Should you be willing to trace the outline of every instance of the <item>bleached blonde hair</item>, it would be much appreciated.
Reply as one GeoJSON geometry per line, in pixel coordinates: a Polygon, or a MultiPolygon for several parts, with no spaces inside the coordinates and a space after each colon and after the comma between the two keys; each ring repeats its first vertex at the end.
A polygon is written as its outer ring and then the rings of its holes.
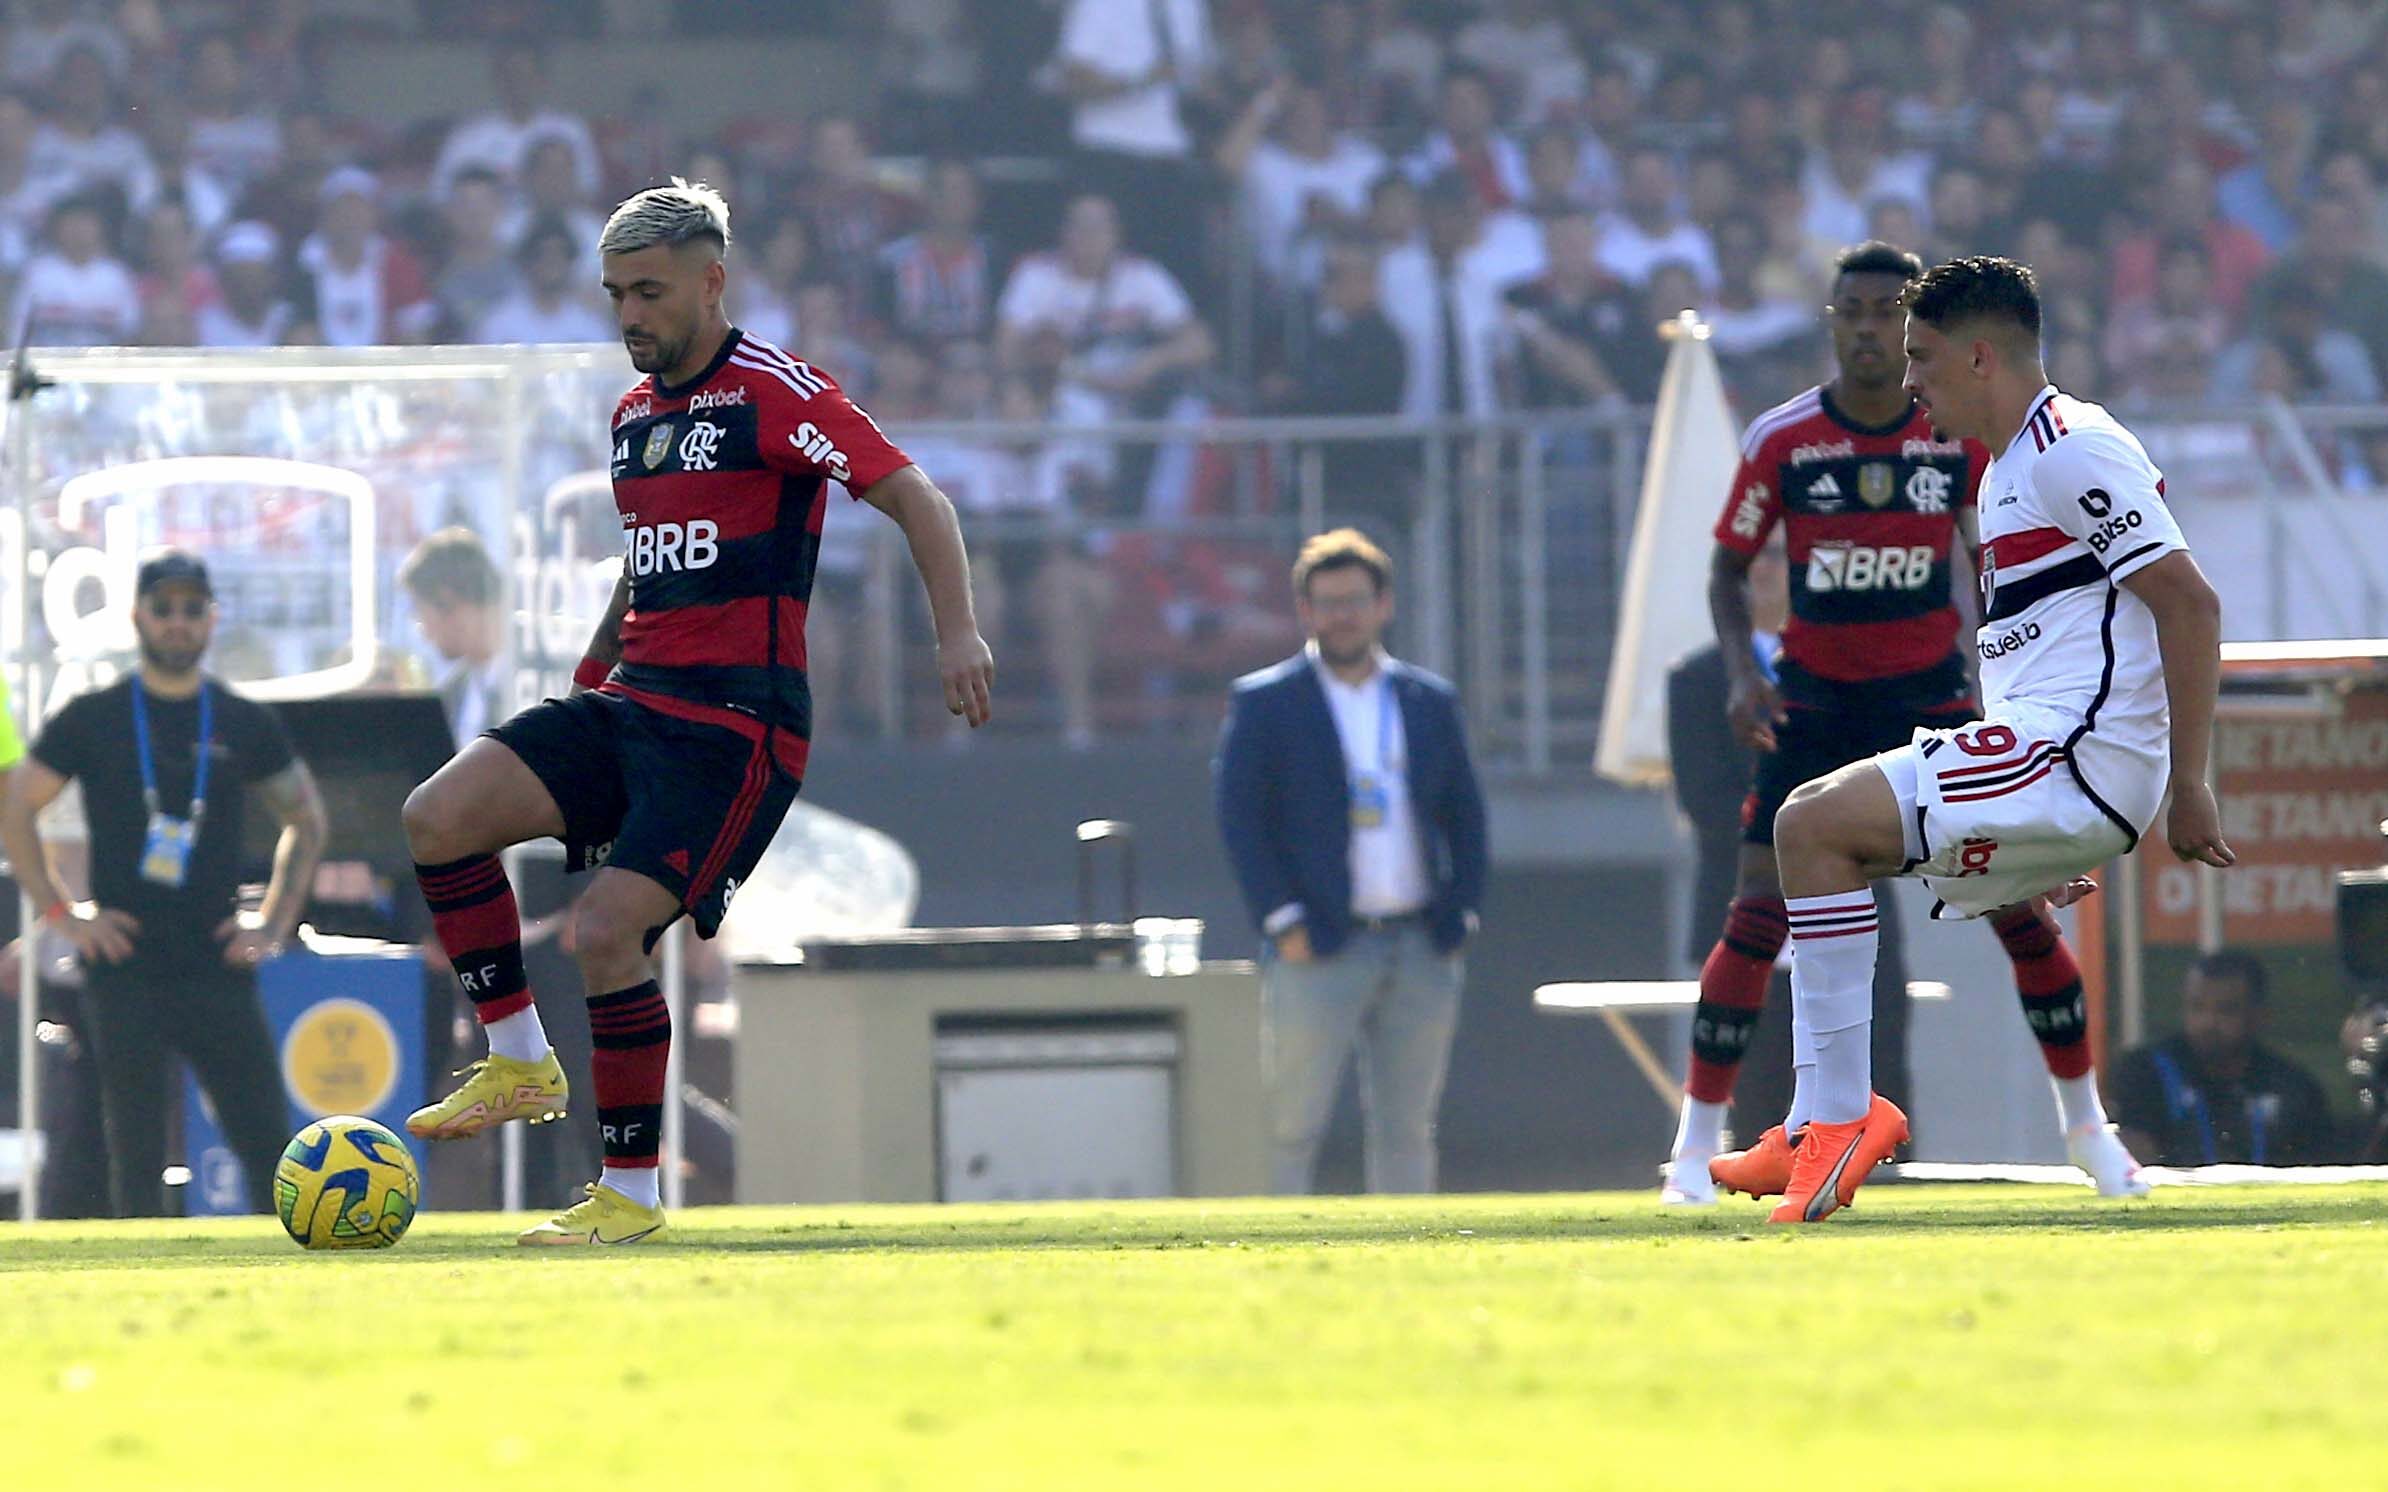
{"type": "Polygon", "coordinates": [[[657,245],[675,246],[707,237],[725,252],[731,241],[729,207],[722,195],[711,186],[673,176],[669,184],[640,191],[621,203],[611,214],[602,231],[599,248],[602,255],[629,253],[657,245]]]}

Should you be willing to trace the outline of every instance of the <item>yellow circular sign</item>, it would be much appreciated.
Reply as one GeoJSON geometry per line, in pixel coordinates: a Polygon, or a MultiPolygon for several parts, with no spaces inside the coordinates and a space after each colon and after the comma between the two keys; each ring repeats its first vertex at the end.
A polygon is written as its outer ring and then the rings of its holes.
{"type": "Polygon", "coordinates": [[[282,1068],[287,1089],[302,1109],[315,1114],[371,1114],[390,1098],[398,1077],[400,1058],[395,1032],[381,1012],[355,999],[331,998],[305,1009],[286,1035],[282,1045],[282,1068]]]}

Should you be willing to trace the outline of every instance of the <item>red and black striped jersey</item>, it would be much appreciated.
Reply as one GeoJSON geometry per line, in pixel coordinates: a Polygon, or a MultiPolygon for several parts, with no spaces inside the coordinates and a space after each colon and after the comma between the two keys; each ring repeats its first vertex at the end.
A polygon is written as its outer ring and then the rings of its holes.
{"type": "Polygon", "coordinates": [[[782,767],[801,776],[812,729],[804,629],[831,479],[855,495],[911,462],[828,376],[770,344],[733,329],[708,368],[684,384],[670,387],[651,377],[627,392],[614,411],[611,477],[624,534],[631,603],[620,624],[621,660],[605,688],[670,714],[771,737],[782,767]]]}
{"type": "Polygon", "coordinates": [[[1818,386],[1758,417],[1748,428],[1734,485],[1714,534],[1718,543],[1741,554],[1755,554],[1779,522],[1785,529],[1790,586],[1790,616],[1783,639],[1784,659],[1799,673],[1835,684],[1875,684],[1930,672],[1963,681],[1956,648],[1960,619],[1953,603],[1953,562],[1960,510],[1974,506],[1988,453],[1978,444],[1941,438],[1918,407],[1888,427],[1865,427],[1849,419],[1818,386]]]}

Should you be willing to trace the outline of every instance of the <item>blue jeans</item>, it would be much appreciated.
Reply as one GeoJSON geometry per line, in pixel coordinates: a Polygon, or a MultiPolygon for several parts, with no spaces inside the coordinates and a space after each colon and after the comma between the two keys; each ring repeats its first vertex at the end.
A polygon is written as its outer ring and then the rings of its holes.
{"type": "Polygon", "coordinates": [[[1364,1132],[1364,1182],[1370,1192],[1430,1192],[1436,1181],[1435,1121],[1458,1014],[1465,965],[1460,953],[1437,953],[1422,922],[1406,921],[1378,931],[1358,930],[1335,955],[1292,965],[1263,944],[1263,1075],[1268,1095],[1273,1190],[1284,1195],[1310,1192],[1316,1159],[1346,1059],[1357,1045],[1364,1132]]]}

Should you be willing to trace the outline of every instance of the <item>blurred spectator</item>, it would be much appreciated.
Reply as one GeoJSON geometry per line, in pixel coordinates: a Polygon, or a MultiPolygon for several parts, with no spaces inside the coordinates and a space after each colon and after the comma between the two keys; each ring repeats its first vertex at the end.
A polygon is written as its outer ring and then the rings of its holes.
{"type": "Polygon", "coordinates": [[[1652,360],[1620,345],[1630,338],[1657,344],[1635,298],[1601,269],[1594,257],[1597,230],[1589,213],[1574,210],[1546,220],[1546,262],[1540,276],[1505,291],[1506,362],[1505,379],[1518,406],[1539,409],[1576,407],[1605,402],[1638,402],[1648,396],[1630,386],[1610,366],[1610,355],[1623,353],[1631,375],[1638,379],[1652,360]]]}
{"type": "Polygon", "coordinates": [[[1919,215],[1928,210],[1930,159],[1918,152],[1890,153],[1882,147],[1886,135],[1882,94],[1870,86],[1848,90],[1837,98],[1826,120],[1824,146],[1810,154],[1800,177],[1808,208],[1807,231],[1812,238],[1846,244],[1868,237],[1868,213],[1874,204],[1888,198],[1908,203],[1919,215]]]}
{"type": "Polygon", "coordinates": [[[1687,216],[1713,237],[1719,225],[1736,212],[1746,209],[1747,193],[1741,171],[1723,147],[1714,145],[1700,148],[1690,160],[1684,195],[1687,216]]]}
{"type": "Polygon", "coordinates": [[[1369,190],[1365,234],[1382,254],[1423,242],[1423,210],[1420,190],[1406,176],[1396,171],[1389,171],[1376,178],[1369,190]]]}
{"type": "Polygon", "coordinates": [[[131,65],[131,51],[120,31],[97,15],[105,7],[91,6],[76,0],[24,0],[16,6],[5,52],[5,72],[11,85],[38,86],[56,77],[72,52],[81,51],[93,56],[110,82],[122,81],[131,65]]]}
{"type": "Polygon", "coordinates": [[[730,309],[733,320],[750,333],[783,349],[793,349],[802,342],[795,306],[796,292],[807,280],[812,259],[810,231],[802,219],[791,213],[780,218],[763,234],[759,270],[738,280],[738,303],[730,309]]]}
{"type": "Polygon", "coordinates": [[[2332,404],[2370,404],[2381,400],[2379,373],[2363,343],[2351,332],[2330,324],[2320,290],[2306,279],[2294,278],[2275,282],[2266,297],[2260,329],[2225,351],[2217,362],[2212,396],[2221,403],[2272,394],[2296,402],[2332,404]]]}
{"type": "Polygon", "coordinates": [[[2125,113],[2134,97],[2131,81],[2141,71],[2130,33],[2131,18],[2121,5],[2110,1],[2083,7],[2074,30],[2074,46],[2054,108],[2049,148],[2056,154],[2077,162],[2100,166],[2110,160],[2125,113]]]}
{"type": "Polygon", "coordinates": [[[1387,92],[1385,111],[1378,124],[1424,125],[1444,65],[1442,44],[1436,35],[1420,22],[1408,0],[1369,0],[1363,26],[1368,68],[1387,92]]]}
{"type": "Polygon", "coordinates": [[[2152,296],[2156,289],[2159,246],[2168,239],[2189,235],[2206,245],[2215,305],[2236,318],[2272,253],[2248,228],[2219,216],[2211,173],[2195,157],[2184,154],[2171,163],[2156,201],[2157,214],[2143,227],[2114,244],[2112,298],[2116,307],[2152,296]]]}
{"type": "Polygon", "coordinates": [[[142,306],[139,341],[151,346],[190,346],[198,341],[198,316],[221,297],[215,276],[198,254],[198,236],[181,201],[168,196],[154,205],[141,224],[138,251],[140,273],[136,283],[142,306]]]}
{"type": "Polygon", "coordinates": [[[296,110],[282,116],[282,150],[279,165],[252,184],[235,209],[242,218],[262,221],[273,228],[285,242],[300,242],[314,228],[324,181],[342,163],[328,122],[322,114],[309,110],[296,110]]]}
{"type": "Polygon", "coordinates": [[[2105,352],[2113,399],[2172,397],[2194,402],[2204,398],[2213,376],[2216,360],[2229,338],[2229,319],[2212,298],[2210,261],[2203,241],[2182,235],[2168,241],[2161,254],[2155,296],[2116,308],[2109,319],[2105,352]]]}
{"type": "Polygon", "coordinates": [[[20,269],[54,202],[71,191],[71,182],[54,169],[44,169],[31,152],[37,118],[25,95],[12,91],[0,94],[0,268],[12,273],[20,269]]]}
{"type": "Polygon", "coordinates": [[[1583,138],[1563,124],[1548,124],[1538,127],[1529,138],[1526,155],[1527,194],[1519,205],[1522,212],[1541,220],[1571,210],[1596,209],[1604,205],[1614,189],[1613,170],[1602,160],[1603,177],[1596,178],[1589,173],[1583,138]]]}
{"type": "Polygon", "coordinates": [[[37,129],[31,146],[35,173],[56,176],[77,193],[112,187],[122,204],[146,203],[156,191],[155,173],[142,140],[119,122],[122,112],[113,83],[97,51],[81,43],[68,47],[51,82],[49,111],[37,129]]]}
{"type": "Polygon", "coordinates": [[[2304,205],[2302,230],[2295,253],[2274,267],[2266,282],[2267,291],[2293,278],[2307,282],[2319,296],[2331,328],[2348,332],[2363,344],[2375,370],[2388,370],[2388,273],[2365,257],[2365,226],[2353,201],[2322,195],[2304,205]]]}
{"type": "MultiPolygon", "coordinates": [[[[1780,399],[1760,404],[1759,398],[1781,386],[1787,396],[1812,378],[1817,351],[1815,306],[1772,293],[1759,280],[1765,253],[1764,226],[1752,217],[1741,215],[1724,219],[1715,232],[1721,279],[1703,313],[1712,328],[1711,342],[1743,407],[1770,407],[1780,399]]],[[[1656,398],[1654,375],[1663,369],[1663,361],[1652,366],[1653,382],[1649,394],[1634,396],[1637,403],[1656,398]]]]}
{"type": "Polygon", "coordinates": [[[1524,155],[1513,139],[1499,129],[1491,81],[1482,70],[1461,65],[1447,70],[1441,85],[1437,128],[1406,164],[1411,177],[1422,184],[1444,172],[1457,172],[1474,192],[1481,207],[1489,211],[1508,207],[1526,200],[1530,191],[1524,155]]]}
{"type": "Polygon", "coordinates": [[[1407,354],[1407,384],[1401,412],[1419,418],[1448,414],[1486,415],[1499,407],[1493,360],[1501,332],[1501,292],[1540,267],[1531,263],[1521,268],[1484,233],[1479,195],[1454,171],[1435,178],[1425,193],[1425,239],[1385,253],[1380,266],[1381,299],[1386,313],[1401,334],[1407,354]]]}
{"type": "Polygon", "coordinates": [[[39,346],[122,346],[134,342],[143,306],[130,270],[110,251],[102,210],[90,196],[65,198],[50,210],[46,247],[32,257],[18,283],[10,321],[12,341],[39,346]]]}
{"type": "MultiPolygon", "coordinates": [[[[970,521],[973,583],[982,630],[999,647],[1024,608],[1034,619],[1046,682],[1054,693],[1061,736],[1075,750],[1095,741],[1094,677],[1097,649],[1102,637],[1103,575],[1087,556],[1083,529],[1071,511],[1067,473],[1054,458],[1058,453],[1038,443],[948,437],[907,441],[907,452],[938,473],[938,483],[970,521]]],[[[1035,396],[1015,379],[999,398],[990,358],[981,345],[965,342],[948,344],[937,353],[936,416],[945,421],[973,421],[997,414],[1007,420],[1038,418],[1035,396]]]]}
{"type": "Polygon", "coordinates": [[[1953,153],[1968,142],[1979,115],[1974,24],[1963,8],[1952,3],[1935,4],[1925,17],[1913,66],[1903,69],[1908,86],[1891,105],[1890,118],[1898,138],[1911,148],[1953,153]]]}
{"type": "Polygon", "coordinates": [[[2262,961],[2244,952],[2228,950],[2200,955],[2182,987],[2180,1033],[2116,1057],[2107,1085],[2111,1111],[2131,1152],[2152,1164],[2181,1167],[2221,1164],[2311,1164],[2336,1158],[2332,1121],[2318,1080],[2263,1042],[2269,981],[2262,961]]]}
{"type": "Polygon", "coordinates": [[[805,359],[833,369],[841,386],[858,397],[868,395],[878,402],[877,359],[872,347],[853,331],[846,293],[840,283],[826,279],[808,280],[797,288],[792,309],[800,334],[794,347],[786,349],[805,359]]]}
{"type": "MultiPolygon", "coordinates": [[[[1313,415],[1387,415],[1400,412],[1407,384],[1408,349],[1380,303],[1379,255],[1367,240],[1351,236],[1328,248],[1322,283],[1293,372],[1263,385],[1268,412],[1313,415]]],[[[1405,440],[1325,441],[1320,451],[1328,512],[1366,520],[1387,535],[1408,533],[1415,474],[1414,443],[1405,440]]]]}
{"type": "Polygon", "coordinates": [[[1310,27],[1297,46],[1297,74],[1319,89],[1327,108],[1331,128],[1339,132],[1378,129],[1396,122],[1392,86],[1371,67],[1363,0],[1318,0],[1306,9],[1310,27]]]}
{"type": "Polygon", "coordinates": [[[2342,201],[2353,211],[2360,227],[2358,235],[2359,251],[2368,262],[2388,270],[2388,194],[2381,191],[2379,178],[2366,157],[2352,149],[2338,152],[2326,160],[2320,174],[2319,194],[2342,201]]]}
{"type": "Polygon", "coordinates": [[[438,318],[438,304],[430,296],[421,267],[407,247],[380,234],[378,222],[378,185],[370,172],[351,167],[332,172],[322,183],[319,227],[302,245],[298,253],[301,327],[298,338],[337,347],[422,342],[438,318]]]}
{"type": "Polygon", "coordinates": [[[591,207],[581,187],[572,141],[564,135],[534,133],[527,142],[518,200],[510,205],[500,232],[507,245],[518,250],[532,226],[544,218],[558,220],[574,235],[585,283],[594,288],[602,277],[597,246],[605,219],[591,207]]]}
{"type": "Polygon", "coordinates": [[[216,245],[218,300],[201,308],[196,317],[196,341],[199,346],[222,348],[275,346],[290,340],[299,316],[287,293],[279,239],[272,228],[262,222],[244,221],[225,229],[216,245]]]}
{"type": "Polygon", "coordinates": [[[1982,179],[1971,167],[1961,163],[1945,165],[1934,175],[1931,191],[1930,228],[1916,247],[1928,265],[1967,255],[1996,253],[2003,245],[1989,221],[1982,179]]]}
{"type": "Polygon", "coordinates": [[[282,127],[272,110],[264,106],[245,75],[240,49],[230,33],[218,31],[201,35],[193,47],[188,92],[190,160],[236,190],[267,174],[279,162],[282,127]]]}
{"type": "Polygon", "coordinates": [[[1160,264],[1122,252],[1117,209],[1108,198],[1089,194],[1073,198],[1066,210],[1057,252],[1029,254],[1015,267],[996,308],[998,365],[1005,371],[1032,370],[1059,377],[1062,396],[1097,421],[1158,414],[1212,356],[1212,339],[1177,281],[1160,264]]]}
{"type": "Polygon", "coordinates": [[[880,294],[883,321],[898,335],[933,342],[984,338],[991,328],[995,290],[992,251],[980,228],[981,190],[976,171],[965,160],[949,159],[936,162],[929,171],[925,227],[886,246],[879,252],[880,294]]]}
{"type": "Polygon", "coordinates": [[[2295,98],[2281,98],[2266,107],[2259,122],[2257,158],[2222,177],[2216,186],[2216,200],[2224,217],[2254,233],[2271,253],[2284,253],[2295,243],[2300,209],[2310,190],[2308,170],[2315,133],[2311,109],[2295,98]]]}
{"type": "Polygon", "coordinates": [[[1056,55],[1061,89],[1072,105],[1071,137],[1080,154],[1078,177],[1093,193],[1132,207],[1139,231],[1135,241],[1168,266],[1178,284],[1200,283],[1205,219],[1195,166],[1194,140],[1183,112],[1186,96],[1199,86],[1214,57],[1208,0],[1154,0],[1124,5],[1114,0],[1066,0],[1056,55]]]}
{"type": "Polygon", "coordinates": [[[1328,248],[1316,309],[1302,341],[1303,353],[1292,376],[1281,376],[1265,387],[1273,411],[1308,414],[1390,414],[1399,410],[1406,380],[1406,350],[1398,331],[1384,313],[1379,296],[1379,257],[1371,242],[1355,236],[1340,239],[1328,248]]]}
{"type": "Polygon", "coordinates": [[[168,197],[179,199],[199,236],[209,237],[229,219],[234,204],[236,187],[190,157],[191,134],[189,117],[178,100],[153,101],[142,113],[146,142],[153,165],[153,195],[131,203],[136,212],[147,212],[155,201],[168,197]]]}
{"type": "Polygon", "coordinates": [[[1332,131],[1325,95],[1305,84],[1282,82],[1257,97],[1220,142],[1214,155],[1222,171],[1240,187],[1244,227],[1262,270],[1281,286],[1314,283],[1325,241],[1359,222],[1366,212],[1370,184],[1384,171],[1383,155],[1363,138],[1332,131]]]}
{"type": "Polygon", "coordinates": [[[1505,97],[1514,100],[1517,117],[1538,126],[1585,93],[1589,74],[1551,0],[1495,0],[1479,17],[1462,27],[1453,40],[1452,54],[1490,77],[1505,97]]]}
{"type": "Polygon", "coordinates": [[[1717,268],[1712,241],[1706,230],[1680,216],[1672,158],[1663,150],[1647,146],[1634,149],[1627,158],[1619,209],[1603,218],[1597,259],[1610,275],[1634,287],[1644,285],[1657,264],[1672,260],[1691,265],[1704,288],[1716,284],[1717,268]]]}
{"type": "Polygon", "coordinates": [[[848,114],[827,114],[815,120],[811,128],[806,172],[794,195],[796,211],[808,222],[817,259],[813,273],[837,282],[849,306],[858,316],[874,305],[878,287],[878,255],[882,247],[908,225],[913,213],[909,200],[881,186],[875,177],[871,154],[860,123],[848,114]]]}
{"type": "Polygon", "coordinates": [[[541,137],[558,137],[570,143],[583,197],[595,197],[601,186],[599,157],[588,125],[577,116],[545,105],[546,80],[543,60],[536,46],[512,41],[495,47],[490,58],[498,108],[458,123],[444,143],[433,171],[433,193],[445,198],[463,172],[475,165],[494,173],[506,188],[514,188],[522,174],[531,144],[541,137]]]}
{"type": "Polygon", "coordinates": [[[504,657],[507,626],[504,579],[479,536],[466,526],[440,529],[420,541],[399,566],[397,580],[414,609],[416,627],[447,670],[436,685],[458,750],[511,713],[511,690],[504,657]]]}
{"type": "Polygon", "coordinates": [[[456,175],[441,211],[446,249],[432,287],[439,306],[438,340],[471,341],[493,307],[519,293],[522,282],[502,234],[504,191],[495,173],[475,166],[456,175]]]}
{"type": "Polygon", "coordinates": [[[557,216],[534,220],[513,251],[523,286],[488,310],[472,339],[486,343],[558,344],[613,341],[617,330],[580,274],[585,251],[578,231],[557,216]]]}

